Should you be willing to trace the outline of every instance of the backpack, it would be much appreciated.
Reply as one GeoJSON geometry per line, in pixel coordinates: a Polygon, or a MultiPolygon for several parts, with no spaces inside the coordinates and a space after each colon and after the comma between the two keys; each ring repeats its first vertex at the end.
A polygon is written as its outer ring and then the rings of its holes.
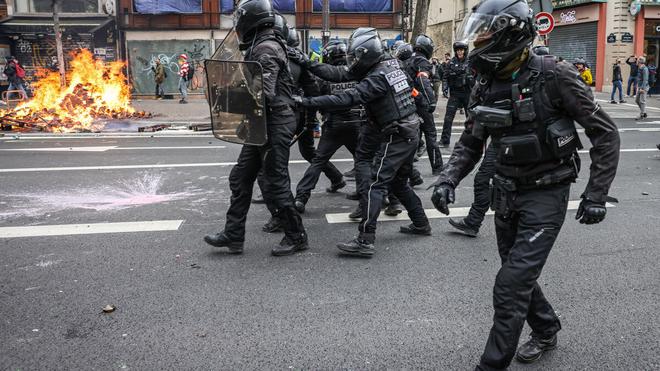
{"type": "Polygon", "coordinates": [[[25,78],[26,73],[24,69],[17,63],[15,63],[16,74],[16,78],[17,77],[22,79],[25,78]]]}
{"type": "Polygon", "coordinates": [[[194,62],[192,62],[189,64],[189,68],[187,74],[187,80],[190,81],[192,80],[194,76],[195,70],[194,62]]]}

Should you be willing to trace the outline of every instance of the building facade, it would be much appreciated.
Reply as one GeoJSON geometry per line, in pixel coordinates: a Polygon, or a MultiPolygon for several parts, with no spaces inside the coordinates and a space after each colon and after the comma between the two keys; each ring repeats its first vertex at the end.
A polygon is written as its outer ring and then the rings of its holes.
{"type": "MultiPolygon", "coordinates": [[[[179,54],[186,54],[195,71],[191,86],[191,93],[203,94],[205,86],[203,60],[209,57],[222,42],[233,26],[232,14],[234,7],[234,0],[163,0],[156,2],[148,0],[118,0],[117,20],[120,32],[121,56],[128,61],[129,76],[136,95],[154,95],[154,87],[152,66],[157,58],[164,65],[168,77],[164,86],[167,94],[176,93],[179,67],[177,61],[179,54]]],[[[357,2],[347,2],[340,0],[330,0],[330,29],[332,38],[347,38],[356,27],[370,26],[378,28],[382,35],[392,43],[405,31],[406,17],[405,5],[411,0],[372,0],[357,2]]],[[[313,50],[318,51],[321,46],[321,0],[273,0],[274,7],[284,15],[290,25],[295,25],[307,42],[303,47],[304,51],[313,50]]]]}
{"type": "MultiPolygon", "coordinates": [[[[57,68],[57,57],[53,24],[52,4],[51,0],[7,0],[0,3],[0,13],[4,11],[4,17],[0,17],[0,55],[12,55],[16,57],[26,70],[26,81],[29,83],[34,80],[36,70],[40,68],[57,68]]],[[[65,60],[69,60],[71,53],[81,48],[88,49],[94,53],[97,58],[112,61],[117,60],[117,35],[115,17],[114,1],[102,0],[68,0],[62,2],[62,12],[60,19],[62,37],[65,60]]]]}

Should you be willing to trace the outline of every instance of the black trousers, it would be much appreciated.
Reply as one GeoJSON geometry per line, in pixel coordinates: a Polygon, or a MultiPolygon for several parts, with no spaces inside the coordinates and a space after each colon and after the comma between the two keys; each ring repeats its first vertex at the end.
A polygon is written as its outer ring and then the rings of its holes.
{"type": "Polygon", "coordinates": [[[358,139],[358,144],[355,153],[354,158],[356,173],[356,189],[360,197],[359,204],[361,210],[365,210],[366,198],[362,197],[367,192],[373,176],[373,161],[382,144],[382,135],[380,131],[369,123],[365,123],[360,127],[358,139]]]}
{"type": "Polygon", "coordinates": [[[264,198],[272,208],[273,216],[280,218],[284,224],[286,236],[293,241],[299,241],[306,237],[301,218],[295,209],[290,186],[288,167],[290,143],[293,137],[296,126],[295,120],[291,119],[289,123],[275,125],[268,123],[268,142],[263,146],[243,146],[236,165],[232,168],[229,178],[231,196],[224,233],[231,239],[237,241],[243,241],[245,236],[245,224],[251,201],[253,186],[259,172],[263,172],[264,183],[261,188],[264,198]]]}
{"type": "Polygon", "coordinates": [[[439,146],[437,142],[437,131],[433,114],[424,109],[418,109],[417,112],[423,121],[421,127],[421,131],[426,139],[426,147],[429,158],[431,164],[432,170],[436,171],[442,169],[443,162],[439,146]]]}
{"type": "Polygon", "coordinates": [[[443,130],[441,136],[441,143],[448,145],[450,142],[452,125],[457,111],[462,108],[466,110],[469,102],[469,92],[457,92],[455,93],[451,93],[447,104],[445,117],[444,118],[443,130]]]}
{"type": "Polygon", "coordinates": [[[494,322],[481,361],[480,368],[484,370],[499,370],[508,367],[514,356],[525,321],[530,325],[532,331],[544,337],[551,336],[561,329],[560,321],[544,295],[537,281],[565,219],[571,185],[563,184],[540,189],[518,191],[512,202],[513,213],[510,218],[504,218],[496,213],[495,219],[498,247],[502,265],[496,277],[493,292],[494,322]]]}
{"type": "Polygon", "coordinates": [[[337,150],[344,145],[354,157],[358,142],[358,138],[360,130],[360,124],[326,124],[323,127],[323,134],[320,139],[316,153],[303,177],[297,185],[296,194],[296,198],[306,203],[309,199],[312,191],[315,188],[321,173],[337,150]]]}
{"type": "Polygon", "coordinates": [[[490,143],[486,150],[480,166],[474,178],[474,200],[469,211],[468,215],[465,219],[465,223],[471,226],[478,228],[481,226],[490,205],[490,181],[496,171],[495,164],[497,155],[496,150],[490,143]]]}
{"type": "Polygon", "coordinates": [[[397,134],[391,134],[386,139],[382,152],[377,159],[377,167],[374,180],[368,186],[366,192],[361,193],[362,220],[359,225],[360,237],[368,241],[374,241],[378,216],[380,214],[384,198],[390,190],[397,197],[407,210],[410,218],[416,226],[424,226],[428,224],[428,220],[424,211],[421,201],[407,181],[411,176],[413,160],[417,149],[419,137],[415,136],[411,138],[405,138],[397,134]]]}
{"type": "MultiPolygon", "coordinates": [[[[307,162],[311,163],[316,155],[316,150],[314,138],[312,130],[303,130],[305,127],[305,120],[299,120],[296,130],[296,134],[302,132],[298,140],[298,147],[302,156],[307,162]]],[[[340,183],[343,179],[343,175],[332,163],[328,162],[322,167],[322,171],[328,178],[332,184],[340,183]]]]}

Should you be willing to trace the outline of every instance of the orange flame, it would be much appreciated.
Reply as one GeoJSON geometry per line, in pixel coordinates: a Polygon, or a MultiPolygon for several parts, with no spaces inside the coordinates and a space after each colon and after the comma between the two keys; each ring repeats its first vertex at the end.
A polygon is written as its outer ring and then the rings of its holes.
{"type": "Polygon", "coordinates": [[[42,69],[37,71],[38,80],[33,85],[34,96],[31,100],[21,103],[11,111],[0,111],[0,117],[6,115],[11,118],[32,123],[47,130],[57,132],[88,131],[95,131],[99,129],[94,123],[100,119],[112,119],[132,117],[136,115],[145,115],[137,112],[130,105],[130,87],[122,70],[125,64],[121,61],[106,63],[100,60],[95,60],[90,50],[83,49],[73,53],[67,74],[67,83],[65,87],[60,86],[60,73],[42,69]]]}

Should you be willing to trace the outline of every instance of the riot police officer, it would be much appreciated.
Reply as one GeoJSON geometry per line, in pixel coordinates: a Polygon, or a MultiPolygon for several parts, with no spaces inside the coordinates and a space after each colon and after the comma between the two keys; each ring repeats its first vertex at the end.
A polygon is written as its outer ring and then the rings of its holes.
{"type": "Polygon", "coordinates": [[[339,244],[338,248],[346,253],[370,257],[375,253],[374,245],[377,219],[380,212],[383,200],[389,187],[406,208],[413,223],[400,229],[402,233],[425,235],[431,235],[431,228],[419,198],[408,183],[419,138],[418,132],[420,123],[412,93],[411,83],[397,61],[384,53],[378,34],[374,29],[362,28],[355,31],[349,41],[347,61],[347,69],[325,68],[327,73],[322,73],[323,67],[311,65],[313,72],[329,80],[360,80],[355,88],[336,94],[302,99],[301,104],[306,107],[344,108],[361,104],[365,106],[370,122],[364,126],[357,153],[356,165],[360,179],[371,179],[366,174],[371,172],[371,167],[360,160],[362,147],[366,147],[366,152],[373,152],[374,142],[376,147],[384,147],[377,160],[378,166],[375,172],[375,181],[368,180],[361,192],[362,218],[359,225],[359,235],[351,241],[339,244]]]}
{"type": "Polygon", "coordinates": [[[421,130],[425,137],[427,150],[432,169],[433,175],[439,175],[443,162],[439,147],[437,141],[437,133],[433,113],[435,110],[437,101],[433,89],[432,77],[434,68],[429,59],[433,56],[434,44],[431,38],[422,34],[417,37],[413,48],[414,54],[404,62],[405,70],[408,75],[414,82],[414,87],[418,93],[415,99],[417,106],[417,114],[422,118],[423,122],[421,130]]]}
{"type": "Polygon", "coordinates": [[[274,214],[284,222],[285,236],[279,244],[271,249],[275,256],[288,255],[308,248],[308,240],[301,218],[295,208],[288,175],[289,147],[296,128],[296,117],[292,95],[295,88],[289,71],[286,45],[273,32],[274,12],[270,0],[241,0],[237,5],[234,19],[236,32],[241,50],[245,51],[245,60],[259,62],[263,71],[262,85],[266,103],[267,130],[268,142],[262,146],[244,146],[229,176],[231,198],[224,231],[204,238],[205,242],[217,247],[226,247],[230,253],[238,254],[243,252],[246,219],[250,204],[253,186],[259,172],[263,169],[264,182],[263,193],[265,199],[274,205],[274,214]]]}
{"type": "MultiPolygon", "coordinates": [[[[287,45],[287,52],[289,59],[289,66],[292,77],[297,89],[295,95],[315,96],[320,94],[319,86],[314,76],[295,62],[302,56],[302,51],[298,48],[300,43],[297,31],[288,27],[286,20],[282,15],[276,13],[273,29],[276,35],[282,39],[287,45]]],[[[299,150],[303,158],[311,164],[316,155],[316,151],[313,132],[313,128],[316,117],[316,109],[298,113],[296,133],[299,150]]],[[[331,181],[331,185],[326,189],[328,193],[333,193],[346,186],[342,173],[330,162],[325,162],[320,169],[331,181]]],[[[272,215],[270,219],[261,230],[270,233],[279,232],[283,229],[283,224],[280,218],[274,216],[274,204],[265,202],[272,215]]],[[[261,189],[265,186],[263,177],[259,176],[257,180],[261,189]]]]}
{"type": "Polygon", "coordinates": [[[535,362],[544,352],[556,348],[560,322],[537,282],[564,220],[566,214],[571,184],[578,175],[580,142],[574,122],[579,123],[592,143],[590,174],[576,217],[583,224],[594,224],[603,221],[606,215],[605,202],[618,165],[620,140],[616,125],[595,100],[589,87],[584,84],[573,66],[550,55],[536,56],[530,48],[537,34],[532,13],[525,0],[484,0],[474,7],[457,34],[460,40],[475,43],[469,57],[471,65],[477,72],[478,83],[472,91],[466,128],[436,183],[432,200],[438,210],[448,215],[448,205],[454,201],[454,189],[476,164],[482,154],[485,141],[489,136],[497,152],[493,182],[493,202],[498,248],[502,264],[496,277],[493,291],[494,321],[478,370],[498,370],[507,368],[514,356],[521,362],[535,362]],[[526,320],[532,330],[530,339],[515,351],[526,320]]]}
{"type": "MultiPolygon", "coordinates": [[[[343,146],[354,156],[357,145],[360,128],[364,121],[364,110],[360,105],[340,110],[325,110],[321,108],[324,120],[323,129],[323,135],[320,140],[315,156],[311,162],[311,164],[298,184],[296,191],[296,209],[302,213],[319,178],[320,172],[328,163],[337,150],[343,146]]],[[[346,60],[347,44],[342,41],[336,40],[330,42],[322,51],[323,62],[335,66],[346,66],[346,60]]],[[[321,82],[321,94],[336,94],[352,89],[357,85],[356,81],[339,83],[321,82]]]]}
{"type": "Polygon", "coordinates": [[[441,136],[441,146],[448,147],[450,143],[452,124],[458,110],[467,108],[471,88],[473,84],[473,77],[469,68],[467,55],[468,53],[468,45],[461,41],[456,41],[453,45],[455,56],[448,62],[443,70],[443,94],[449,98],[444,119],[443,130],[441,136]]]}

